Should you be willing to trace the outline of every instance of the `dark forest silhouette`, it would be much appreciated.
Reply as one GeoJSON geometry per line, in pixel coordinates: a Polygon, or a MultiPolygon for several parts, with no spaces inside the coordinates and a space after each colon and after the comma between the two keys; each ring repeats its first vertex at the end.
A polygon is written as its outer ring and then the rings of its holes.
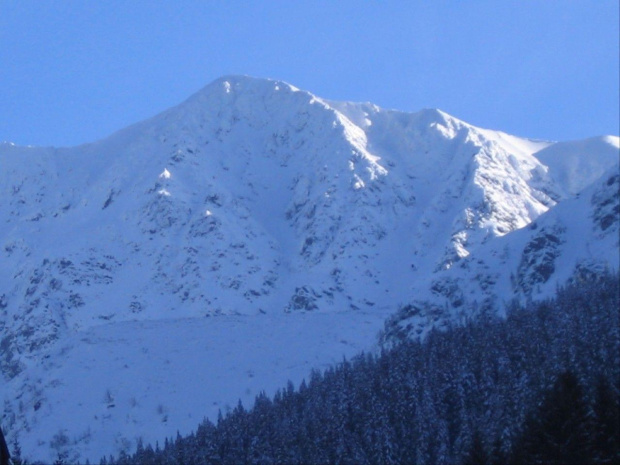
{"type": "Polygon", "coordinates": [[[559,289],[556,298],[522,307],[513,304],[506,320],[489,317],[443,332],[432,332],[424,342],[405,341],[377,355],[363,354],[323,372],[315,371],[296,390],[291,383],[271,397],[261,393],[250,410],[240,404],[213,423],[205,419],[192,434],[164,440],[164,444],[146,445],[140,442],[135,453],[102,459],[102,464],[297,464],[530,463],[620,463],[619,401],[620,344],[618,318],[618,274],[591,279],[574,278],[572,285],[559,289]]]}

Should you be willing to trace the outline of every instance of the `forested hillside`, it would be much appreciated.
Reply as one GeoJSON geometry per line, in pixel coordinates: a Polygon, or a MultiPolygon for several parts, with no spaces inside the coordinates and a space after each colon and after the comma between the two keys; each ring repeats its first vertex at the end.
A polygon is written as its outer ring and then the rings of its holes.
{"type": "Polygon", "coordinates": [[[260,394],[249,411],[242,404],[218,417],[216,425],[206,419],[191,436],[163,440],[163,444],[139,445],[135,454],[104,458],[101,464],[286,464],[509,463],[616,463],[620,461],[619,401],[620,383],[619,286],[617,273],[598,277],[575,276],[567,287],[559,289],[554,299],[511,308],[505,321],[489,317],[443,332],[433,332],[422,342],[407,341],[376,354],[362,354],[323,372],[314,371],[297,389],[291,383],[272,398],[260,394]]]}

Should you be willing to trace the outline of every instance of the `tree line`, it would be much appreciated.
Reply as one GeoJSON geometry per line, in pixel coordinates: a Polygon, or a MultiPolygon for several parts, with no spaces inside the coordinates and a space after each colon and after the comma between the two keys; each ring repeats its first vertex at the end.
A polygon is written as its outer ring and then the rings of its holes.
{"type": "Polygon", "coordinates": [[[150,465],[187,464],[391,464],[620,463],[620,338],[618,273],[584,279],[575,278],[552,299],[523,306],[512,305],[505,319],[488,316],[443,332],[434,331],[423,341],[404,341],[377,354],[361,354],[322,372],[315,370],[296,388],[290,383],[271,397],[262,392],[249,410],[240,403],[230,413],[220,414],[215,422],[205,419],[192,434],[170,438],[154,445],[139,443],[135,453],[103,458],[101,465],[145,464],[150,465]]]}

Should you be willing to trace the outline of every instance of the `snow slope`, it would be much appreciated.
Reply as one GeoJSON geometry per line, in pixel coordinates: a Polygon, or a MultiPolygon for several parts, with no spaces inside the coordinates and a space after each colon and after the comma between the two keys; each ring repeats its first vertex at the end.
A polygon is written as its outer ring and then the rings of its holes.
{"type": "Polygon", "coordinates": [[[484,314],[503,313],[512,299],[524,303],[533,298],[539,299],[553,296],[558,286],[580,277],[608,271],[617,272],[620,265],[620,230],[619,226],[620,206],[620,175],[617,164],[605,172],[601,178],[578,195],[561,203],[521,230],[489,241],[477,250],[476,254],[463,260],[455,267],[422,278],[416,285],[420,298],[411,299],[387,320],[383,338],[386,343],[402,338],[422,336],[432,327],[446,327],[472,319],[484,314]]]}
{"type": "MultiPolygon", "coordinates": [[[[261,389],[272,390],[291,379],[298,383],[308,371],[364,349],[372,349],[384,320],[391,315],[395,333],[423,334],[431,326],[465,318],[451,292],[467,294],[466,302],[497,302],[517,296],[535,297],[546,290],[531,278],[537,260],[497,261],[498,247],[523,258],[533,221],[543,232],[555,211],[565,229],[581,224],[611,204],[584,200],[618,169],[618,138],[608,137],[564,143],[534,141],[472,126],[436,109],[411,114],[381,109],[373,105],[328,101],[279,81],[230,76],[217,80],[176,107],[94,143],[70,148],[34,148],[0,144],[0,312],[0,364],[5,383],[3,425],[11,438],[18,436],[27,457],[51,460],[61,450],[73,456],[97,460],[102,454],[133,446],[140,435],[150,441],[193,428],[202,417],[241,398],[247,401],[261,389]],[[438,317],[413,318],[401,309],[418,301],[449,308],[438,317]],[[494,277],[494,285],[477,285],[481,268],[494,277]],[[523,277],[518,286],[503,285],[511,272],[523,277]]],[[[549,283],[567,279],[571,267],[586,258],[600,266],[617,258],[618,246],[609,233],[588,231],[587,241],[574,240],[551,254],[574,257],[554,268],[549,283]]],[[[611,232],[619,219],[614,211],[598,215],[611,232]]]]}
{"type": "Polygon", "coordinates": [[[620,146],[620,138],[611,136],[606,136],[577,141],[558,143],[552,145],[536,153],[536,157],[549,168],[557,185],[562,187],[566,195],[570,196],[575,195],[602,176],[609,167],[618,162],[618,153],[620,146]]]}

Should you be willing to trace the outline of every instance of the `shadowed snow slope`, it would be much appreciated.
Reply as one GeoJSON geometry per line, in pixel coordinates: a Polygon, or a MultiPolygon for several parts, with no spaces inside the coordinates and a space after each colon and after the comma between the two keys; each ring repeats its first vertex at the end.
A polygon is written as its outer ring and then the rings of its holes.
{"type": "Polygon", "coordinates": [[[607,137],[564,143],[534,141],[472,126],[436,109],[410,114],[364,104],[327,101],[280,81],[231,76],[219,79],[174,108],[95,143],[69,148],[37,148],[0,144],[0,257],[1,365],[3,378],[4,426],[11,438],[18,437],[26,457],[50,461],[60,452],[90,460],[134,445],[138,437],[151,441],[193,428],[204,415],[210,416],[241,398],[248,402],[261,388],[272,390],[292,379],[298,382],[313,366],[320,367],[373,345],[385,319],[390,316],[386,336],[422,335],[431,327],[469,318],[466,302],[502,312],[501,303],[512,298],[536,298],[569,277],[575,265],[590,271],[617,265],[617,205],[618,137],[607,137]]]}

